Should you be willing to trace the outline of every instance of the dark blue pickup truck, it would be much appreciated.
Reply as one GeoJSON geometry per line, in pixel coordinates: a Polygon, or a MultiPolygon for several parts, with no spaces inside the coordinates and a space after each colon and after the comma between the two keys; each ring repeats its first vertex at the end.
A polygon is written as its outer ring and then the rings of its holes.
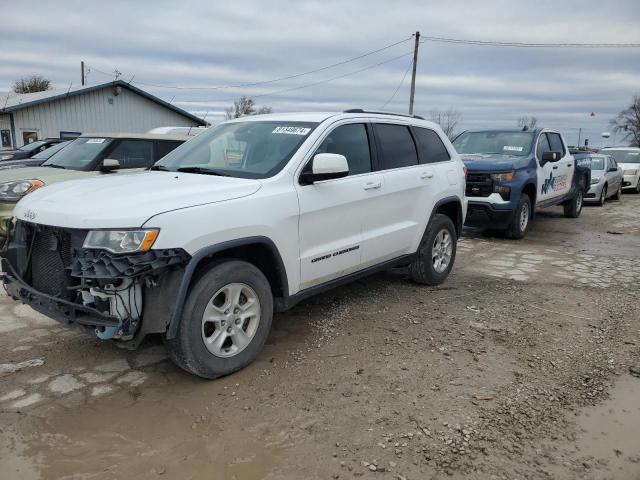
{"type": "Polygon", "coordinates": [[[563,204],[565,217],[577,218],[583,207],[583,196],[590,184],[590,168],[588,164],[581,164],[574,159],[560,133],[551,129],[522,130],[501,130],[488,130],[466,131],[457,136],[453,143],[467,168],[466,194],[468,201],[468,210],[465,225],[473,227],[501,230],[510,238],[518,239],[523,238],[530,221],[535,215],[536,209],[563,204]]]}

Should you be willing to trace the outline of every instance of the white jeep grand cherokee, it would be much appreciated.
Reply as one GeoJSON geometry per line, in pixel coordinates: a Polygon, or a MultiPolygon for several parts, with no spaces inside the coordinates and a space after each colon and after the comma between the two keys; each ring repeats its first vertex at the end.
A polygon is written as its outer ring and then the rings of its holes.
{"type": "Polygon", "coordinates": [[[255,359],[269,334],[273,312],[287,309],[308,296],[381,269],[396,266],[408,266],[412,280],[433,286],[444,281],[454,264],[457,240],[466,214],[464,166],[439,126],[415,117],[351,110],[337,114],[311,113],[255,116],[222,123],[174,150],[146,172],[64,182],[37,190],[18,203],[2,256],[4,279],[9,294],[64,324],[84,327],[127,348],[135,348],[148,333],[161,333],[174,361],[187,371],[208,379],[235,372],[255,359]]]}

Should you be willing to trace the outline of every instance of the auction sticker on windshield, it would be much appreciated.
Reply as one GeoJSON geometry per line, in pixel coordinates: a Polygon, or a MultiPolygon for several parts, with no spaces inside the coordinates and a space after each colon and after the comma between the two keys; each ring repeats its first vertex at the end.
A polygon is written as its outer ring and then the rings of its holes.
{"type": "Polygon", "coordinates": [[[271,132],[274,134],[302,135],[303,136],[308,134],[311,130],[310,128],[290,126],[281,126],[276,128],[271,132]]]}
{"type": "Polygon", "coordinates": [[[93,144],[100,144],[104,142],[106,140],[103,138],[89,138],[86,143],[93,144]]]}
{"type": "Polygon", "coordinates": [[[521,152],[523,151],[523,147],[517,146],[510,146],[506,145],[502,147],[504,151],[514,151],[521,152]]]}

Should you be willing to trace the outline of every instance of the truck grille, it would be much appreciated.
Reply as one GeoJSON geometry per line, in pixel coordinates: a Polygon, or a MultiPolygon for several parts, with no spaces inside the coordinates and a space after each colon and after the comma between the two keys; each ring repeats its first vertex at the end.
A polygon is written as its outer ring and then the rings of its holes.
{"type": "Polygon", "coordinates": [[[490,174],[486,173],[468,172],[466,182],[466,196],[475,197],[488,197],[493,191],[493,181],[490,174]]]}

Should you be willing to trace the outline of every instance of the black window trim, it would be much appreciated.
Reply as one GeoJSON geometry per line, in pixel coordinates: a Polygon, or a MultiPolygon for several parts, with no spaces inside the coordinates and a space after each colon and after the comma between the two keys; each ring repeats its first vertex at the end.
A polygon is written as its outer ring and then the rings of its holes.
{"type": "Polygon", "coordinates": [[[417,146],[417,142],[412,129],[412,125],[408,123],[381,121],[376,120],[371,122],[371,129],[375,132],[377,125],[394,125],[404,127],[408,129],[413,142],[414,149],[416,153],[417,164],[413,165],[407,165],[399,167],[384,169],[382,168],[384,160],[379,136],[375,134],[376,158],[376,165],[375,172],[395,171],[400,169],[413,168],[421,166],[419,153],[417,146]]]}
{"type": "Polygon", "coordinates": [[[347,121],[337,122],[337,125],[329,125],[309,151],[309,157],[302,162],[302,166],[297,175],[297,183],[301,186],[309,186],[308,184],[301,182],[300,177],[306,172],[310,165],[315,153],[322,144],[331,133],[342,126],[356,124],[363,124],[367,135],[370,153],[371,165],[371,171],[362,173],[355,175],[350,174],[344,177],[327,181],[338,181],[351,178],[362,175],[368,175],[377,172],[377,153],[372,125],[369,119],[355,118],[347,121]]]}
{"type": "Polygon", "coordinates": [[[418,128],[427,130],[435,134],[438,138],[442,144],[446,151],[449,158],[447,160],[430,162],[426,161],[423,162],[421,150],[423,149],[417,148],[418,158],[419,165],[423,165],[438,164],[453,160],[452,155],[447,146],[436,130],[425,126],[413,125],[409,125],[416,148],[420,143],[420,142],[414,129],[418,129],[418,128]]]}

